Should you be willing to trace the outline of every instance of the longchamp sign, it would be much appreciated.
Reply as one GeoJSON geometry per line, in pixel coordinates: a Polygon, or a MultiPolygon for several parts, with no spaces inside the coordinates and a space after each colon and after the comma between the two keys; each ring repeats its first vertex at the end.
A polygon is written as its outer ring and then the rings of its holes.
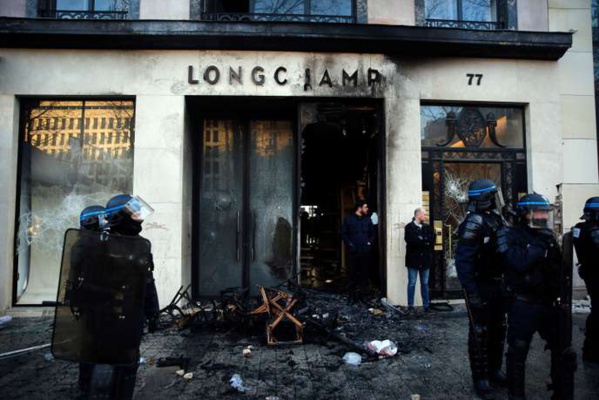
{"type": "MultiPolygon", "coordinates": [[[[268,80],[274,81],[277,85],[284,86],[289,84],[288,71],[286,67],[280,66],[272,70],[267,70],[260,66],[255,66],[250,71],[244,70],[243,66],[237,66],[236,69],[230,66],[226,67],[220,67],[213,65],[196,69],[193,65],[188,65],[188,83],[194,85],[205,83],[212,85],[222,84],[235,85],[243,85],[247,82],[257,86],[262,86],[266,84],[268,80]]],[[[339,73],[332,75],[327,68],[319,71],[314,71],[310,68],[305,68],[303,75],[303,83],[304,91],[308,91],[313,90],[313,84],[319,87],[326,86],[332,88],[335,86],[346,87],[371,86],[381,83],[382,77],[381,73],[377,69],[368,68],[365,74],[360,74],[358,69],[349,72],[344,69],[339,73]]]]}

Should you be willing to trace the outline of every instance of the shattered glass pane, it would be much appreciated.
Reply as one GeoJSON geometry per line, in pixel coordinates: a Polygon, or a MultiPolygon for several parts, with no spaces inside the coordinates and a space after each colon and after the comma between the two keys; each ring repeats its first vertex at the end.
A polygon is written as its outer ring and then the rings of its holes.
{"type": "Polygon", "coordinates": [[[109,198],[118,193],[130,192],[132,188],[134,102],[126,100],[106,101],[68,101],[32,100],[22,102],[22,114],[23,118],[20,169],[20,194],[16,249],[18,260],[17,304],[39,304],[43,301],[55,301],[64,233],[68,228],[78,228],[80,211],[85,207],[96,204],[104,205],[109,198]]]}

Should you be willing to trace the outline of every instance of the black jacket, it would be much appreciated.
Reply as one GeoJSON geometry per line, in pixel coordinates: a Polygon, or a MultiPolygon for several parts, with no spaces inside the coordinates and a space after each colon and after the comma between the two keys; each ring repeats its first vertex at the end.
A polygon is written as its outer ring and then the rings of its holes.
{"type": "Polygon", "coordinates": [[[432,266],[434,240],[435,238],[434,233],[430,225],[423,223],[420,228],[412,219],[412,222],[408,223],[405,228],[406,254],[406,267],[409,268],[428,269],[432,266]]]}
{"type": "Polygon", "coordinates": [[[342,238],[350,254],[360,254],[369,252],[374,241],[375,237],[375,230],[370,216],[359,217],[354,213],[347,215],[342,226],[342,238]]]}
{"type": "MultiPolygon", "coordinates": [[[[505,224],[497,213],[475,212],[469,212],[463,222],[459,225],[458,230],[459,241],[456,249],[455,258],[456,271],[461,284],[469,296],[487,296],[485,288],[489,286],[494,286],[498,284],[503,275],[504,267],[496,251],[496,231],[505,224]]],[[[489,292],[495,293],[494,289],[489,292]]]]}
{"type": "Polygon", "coordinates": [[[529,298],[550,303],[557,298],[559,291],[558,275],[561,259],[561,252],[556,240],[552,234],[542,234],[540,230],[532,229],[525,224],[521,222],[507,231],[506,245],[502,255],[506,265],[507,284],[508,290],[515,295],[522,295],[529,298]]]}
{"type": "Polygon", "coordinates": [[[577,224],[573,230],[573,242],[574,246],[580,266],[578,271],[582,279],[592,278],[597,279],[599,276],[599,268],[596,267],[599,254],[599,221],[586,221],[577,224]]]}

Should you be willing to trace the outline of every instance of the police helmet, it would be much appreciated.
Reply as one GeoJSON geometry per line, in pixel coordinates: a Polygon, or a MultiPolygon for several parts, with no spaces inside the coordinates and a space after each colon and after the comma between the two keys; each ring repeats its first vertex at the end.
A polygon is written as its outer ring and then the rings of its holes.
{"type": "Polygon", "coordinates": [[[599,221],[599,197],[590,197],[586,202],[583,211],[584,212],[580,219],[591,221],[599,221]]]}
{"type": "Polygon", "coordinates": [[[128,194],[120,194],[111,198],[106,205],[106,213],[109,226],[112,227],[128,220],[141,223],[145,218],[154,211],[145,201],[138,196],[132,196],[128,194]]]}
{"type": "Polygon", "coordinates": [[[498,188],[492,180],[488,179],[479,179],[474,181],[469,185],[468,192],[469,206],[468,211],[475,211],[480,212],[490,210],[497,208],[496,197],[498,193],[498,188]]]}
{"type": "Polygon", "coordinates": [[[80,223],[80,228],[87,230],[98,230],[103,228],[106,224],[106,220],[105,216],[106,212],[104,207],[99,205],[93,205],[85,208],[81,211],[79,219],[80,223]]]}
{"type": "Polygon", "coordinates": [[[517,210],[518,214],[522,219],[525,222],[532,228],[540,229],[543,228],[553,229],[553,207],[548,198],[541,194],[535,193],[531,193],[521,197],[517,204],[517,210]]]}

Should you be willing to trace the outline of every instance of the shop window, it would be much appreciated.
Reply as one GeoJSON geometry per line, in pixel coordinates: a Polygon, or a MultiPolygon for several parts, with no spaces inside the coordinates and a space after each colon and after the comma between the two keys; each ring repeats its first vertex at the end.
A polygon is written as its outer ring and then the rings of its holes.
{"type": "Polygon", "coordinates": [[[234,21],[289,21],[356,23],[356,6],[361,0],[206,0],[204,6],[205,11],[200,17],[205,20],[234,21]]]}
{"type": "Polygon", "coordinates": [[[119,118],[127,121],[126,126],[134,126],[134,104],[133,100],[87,101],[22,100],[21,105],[21,133],[20,142],[18,219],[15,245],[17,257],[16,270],[17,288],[14,301],[18,304],[39,304],[43,301],[56,299],[64,232],[69,228],[78,228],[80,211],[85,207],[96,204],[104,205],[109,198],[119,193],[131,193],[133,177],[133,132],[128,128],[112,128],[83,124],[82,121],[98,118],[119,118]],[[59,118],[76,122],[66,125],[50,123],[59,118]]]}
{"type": "Polygon", "coordinates": [[[60,19],[127,19],[129,0],[39,0],[39,16],[60,19]]]}
{"type": "Polygon", "coordinates": [[[510,149],[522,149],[524,145],[523,109],[514,107],[491,107],[443,105],[422,105],[421,110],[421,141],[422,147],[442,148],[495,149],[505,148],[510,149]]]}
{"type": "Polygon", "coordinates": [[[427,26],[481,29],[503,29],[503,24],[499,21],[498,4],[501,0],[424,0],[424,15],[427,26]]]}

